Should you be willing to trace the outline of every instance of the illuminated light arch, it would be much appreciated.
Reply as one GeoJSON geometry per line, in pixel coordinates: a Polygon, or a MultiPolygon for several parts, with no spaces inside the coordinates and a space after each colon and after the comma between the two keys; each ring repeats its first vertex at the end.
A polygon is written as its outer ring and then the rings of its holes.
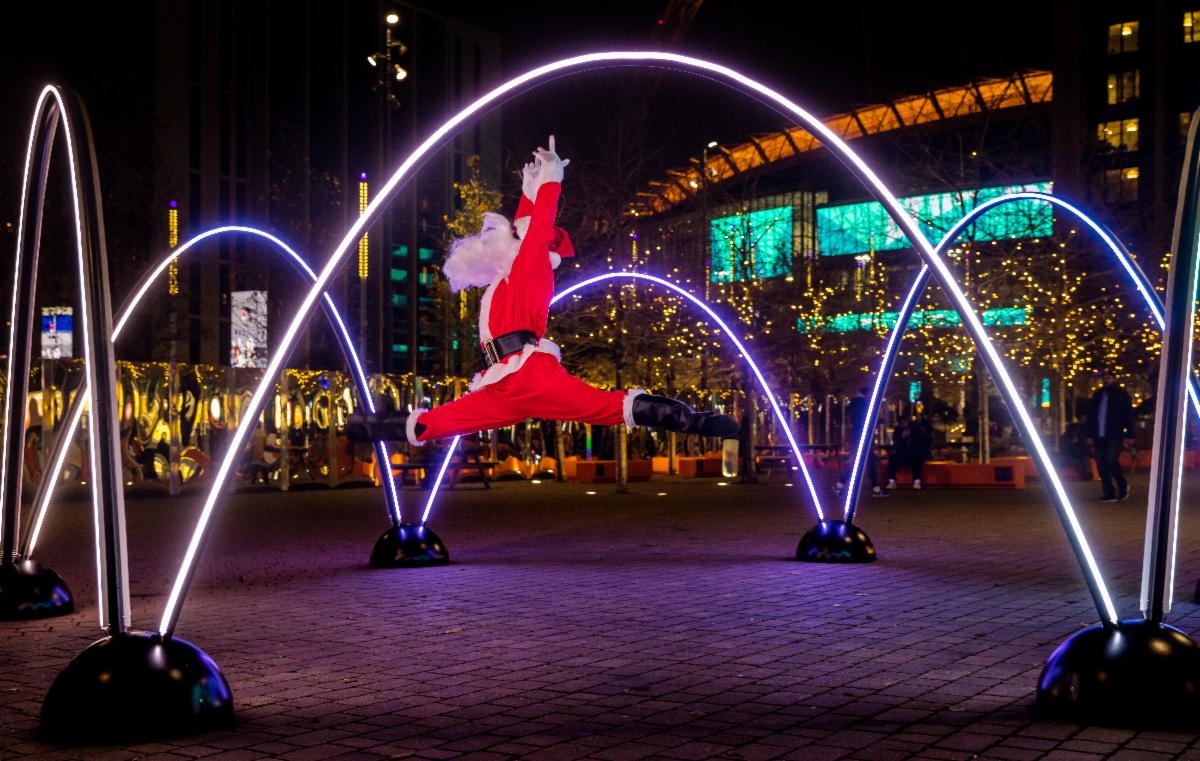
{"type": "MultiPolygon", "coordinates": [[[[614,279],[625,279],[642,280],[664,287],[685,298],[704,312],[725,334],[751,369],[779,424],[786,436],[813,502],[819,521],[824,522],[825,518],[812,477],[803,459],[800,448],[794,437],[790,424],[779,406],[774,394],[754,359],[729,325],[704,301],[677,284],[658,277],[642,273],[623,271],[601,274],[571,285],[556,294],[550,302],[551,306],[570,295],[597,283],[614,279]]],[[[444,473],[460,437],[454,437],[440,469],[428,499],[421,521],[423,525],[428,518],[444,473]]]]}
{"type": "MultiPolygon", "coordinates": [[[[937,253],[944,253],[968,227],[980,217],[998,206],[1023,200],[1039,201],[1061,208],[1089,227],[1102,241],[1129,277],[1161,331],[1165,324],[1164,308],[1160,298],[1147,277],[1120,239],[1109,229],[1066,200],[1053,195],[1030,191],[1022,191],[990,199],[974,208],[958,220],[945,234],[936,246],[937,253]]],[[[918,273],[904,299],[895,323],[889,335],[879,371],[876,375],[867,410],[867,419],[872,424],[862,426],[845,495],[844,514],[846,522],[852,522],[857,510],[857,495],[866,463],[866,453],[886,388],[891,379],[903,335],[928,282],[929,268],[926,264],[918,273]]],[[[1195,413],[1200,417],[1200,386],[1195,377],[1190,377],[1187,390],[1195,413]]]]}
{"type": "Polygon", "coordinates": [[[770,108],[804,125],[860,180],[875,199],[882,204],[932,270],[965,325],[1037,461],[1100,618],[1109,623],[1118,621],[1116,610],[1071,502],[1003,361],[945,261],[876,173],[840,138],[811,113],[773,89],[722,65],[680,54],[654,51],[589,53],[543,65],[500,84],[446,121],[413,150],[386,182],[364,212],[355,220],[322,267],[318,278],[300,304],[247,408],[247,419],[235,430],[230,446],[217,471],[166,602],[158,630],[166,638],[174,631],[215,506],[249,431],[251,422],[264,405],[271,379],[280,372],[317,299],[346,260],[349,251],[424,161],[463,125],[489,109],[541,82],[571,73],[610,66],[639,66],[674,69],[715,80],[749,95],[770,108]]]}
{"type": "MultiPolygon", "coordinates": [[[[4,428],[0,459],[0,526],[6,563],[14,557],[21,506],[24,412],[32,343],[33,309],[37,283],[37,266],[48,178],[58,131],[62,128],[67,157],[81,312],[85,382],[101,389],[104,397],[114,393],[115,363],[111,346],[103,337],[111,328],[107,258],[98,171],[90,123],[82,104],[56,86],[46,85],[37,98],[30,125],[24,164],[14,269],[12,306],[6,375],[10,382],[4,397],[4,428]]],[[[91,480],[93,526],[100,626],[124,633],[130,618],[123,489],[120,479],[119,431],[114,405],[101,405],[89,430],[88,443],[93,472],[91,480]]]]}
{"type": "MultiPolygon", "coordinates": [[[[214,237],[232,234],[244,234],[260,238],[268,242],[311,281],[316,281],[316,274],[302,256],[285,242],[268,232],[248,226],[228,225],[205,231],[186,241],[168,254],[142,278],[126,301],[113,328],[112,341],[116,341],[154,283],[184,254],[202,242],[214,237]]],[[[36,515],[20,555],[27,556],[34,550],[61,471],[90,395],[90,389],[85,385],[77,394],[67,414],[67,424],[60,434],[50,457],[52,478],[44,478],[35,497],[36,515]]],[[[323,306],[348,365],[359,395],[370,413],[376,410],[366,374],[344,321],[330,294],[324,293],[323,306]]],[[[390,518],[395,526],[401,524],[401,501],[391,473],[386,442],[378,441],[375,445],[390,518]]]]}

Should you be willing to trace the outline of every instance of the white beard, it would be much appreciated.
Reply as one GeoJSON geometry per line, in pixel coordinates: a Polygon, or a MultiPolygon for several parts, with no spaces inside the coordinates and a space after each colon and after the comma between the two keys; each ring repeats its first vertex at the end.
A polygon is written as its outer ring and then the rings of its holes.
{"type": "Polygon", "coordinates": [[[443,270],[448,279],[452,292],[458,292],[468,288],[486,286],[508,274],[519,250],[521,241],[514,236],[511,223],[502,216],[488,212],[484,214],[483,228],[479,234],[455,240],[451,245],[449,254],[443,266],[443,270]]]}

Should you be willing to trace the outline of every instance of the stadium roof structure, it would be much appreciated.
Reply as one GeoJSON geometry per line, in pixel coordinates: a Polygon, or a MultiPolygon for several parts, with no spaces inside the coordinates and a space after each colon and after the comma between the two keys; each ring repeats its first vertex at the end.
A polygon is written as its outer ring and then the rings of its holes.
{"type": "MultiPolygon", "coordinates": [[[[942,89],[855,109],[826,119],[824,124],[846,141],[929,124],[963,118],[982,113],[1023,107],[1052,102],[1053,78],[1051,71],[1019,72],[1010,77],[982,79],[963,86],[942,89]]],[[[745,173],[822,148],[820,142],[804,128],[796,127],[754,137],[734,147],[717,146],[709,150],[705,168],[709,184],[718,184],[737,178],[745,173]]],[[[668,179],[649,182],[647,189],[639,192],[631,210],[633,216],[648,217],[664,213],[697,195],[704,184],[699,159],[689,168],[667,170],[668,179]]]]}

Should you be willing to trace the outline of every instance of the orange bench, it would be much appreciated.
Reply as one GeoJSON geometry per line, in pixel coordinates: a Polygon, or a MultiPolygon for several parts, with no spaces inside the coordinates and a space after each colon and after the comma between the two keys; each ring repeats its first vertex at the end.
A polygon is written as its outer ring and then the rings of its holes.
{"type": "Polygon", "coordinates": [[[997,464],[993,462],[986,464],[937,461],[924,464],[922,468],[922,485],[973,488],[986,488],[1019,489],[1025,487],[1025,470],[1022,464],[997,464]]]}
{"type": "MultiPolygon", "coordinates": [[[[922,487],[1014,489],[1025,488],[1025,471],[1023,467],[1003,464],[958,463],[951,461],[928,461],[922,467],[922,487]]],[[[897,484],[910,485],[912,481],[911,467],[902,466],[897,469],[897,484]]],[[[881,482],[886,476],[886,466],[882,462],[880,468],[881,482]]]]}
{"type": "Polygon", "coordinates": [[[565,480],[577,480],[577,468],[578,464],[582,460],[576,455],[571,455],[563,458],[563,475],[565,480]]]}
{"type": "MultiPolygon", "coordinates": [[[[1018,467],[1023,469],[1026,481],[1035,480],[1040,480],[1041,476],[1032,458],[1026,455],[1021,456],[997,457],[990,459],[991,464],[1018,467]]],[[[1055,470],[1064,481],[1078,481],[1083,480],[1074,466],[1058,463],[1055,470]]],[[[1089,458],[1088,462],[1091,472],[1091,480],[1097,480],[1099,476],[1094,459],[1089,458]]]]}
{"type": "Polygon", "coordinates": [[[678,457],[677,461],[679,476],[685,478],[708,477],[722,476],[722,459],[718,456],[707,456],[705,457],[678,457]]]}
{"type": "Polygon", "coordinates": [[[990,458],[990,464],[995,465],[1012,467],[1023,471],[1025,479],[1037,479],[1040,477],[1036,466],[1031,457],[1023,455],[1021,456],[1008,456],[994,457],[990,458]]]}
{"type": "MultiPolygon", "coordinates": [[[[577,462],[575,468],[576,478],[582,483],[616,483],[616,460],[583,460],[577,462]]],[[[652,464],[650,460],[628,460],[627,465],[627,481],[642,481],[649,480],[652,474],[652,464]]]]}

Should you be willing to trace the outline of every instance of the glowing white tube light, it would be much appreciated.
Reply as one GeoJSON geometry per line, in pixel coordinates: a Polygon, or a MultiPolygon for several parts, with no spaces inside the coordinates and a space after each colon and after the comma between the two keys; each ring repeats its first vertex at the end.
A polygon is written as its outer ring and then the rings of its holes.
{"type": "Polygon", "coordinates": [[[437,494],[449,464],[459,443],[461,436],[454,436],[448,447],[446,455],[439,469],[428,498],[421,519],[421,526],[425,524],[432,509],[437,494]]]}
{"type": "MultiPolygon", "coordinates": [[[[79,175],[70,121],[66,110],[63,93],[55,86],[45,86],[37,99],[29,133],[24,169],[17,240],[18,257],[14,259],[14,288],[12,322],[15,327],[19,285],[17,275],[21,263],[19,258],[23,250],[25,217],[29,201],[30,173],[34,148],[38,141],[38,127],[44,112],[52,99],[57,112],[57,123],[61,123],[66,137],[67,156],[71,181],[72,209],[80,290],[85,368],[92,368],[90,311],[86,286],[86,267],[84,252],[80,190],[77,180],[79,175]]],[[[100,514],[100,478],[91,478],[93,525],[98,592],[98,609],[101,628],[108,626],[100,514]]],[[[89,451],[91,463],[98,463],[98,428],[94,425],[89,432],[89,451]]],[[[10,464],[5,446],[0,457],[0,483],[2,483],[10,464]]],[[[129,617],[128,590],[109,590],[112,594],[121,595],[125,620],[129,617]]],[[[16,345],[17,337],[15,331],[10,331],[9,354],[10,368],[16,345]]],[[[5,405],[24,404],[11,393],[6,395],[5,405]]],[[[56,124],[51,123],[45,144],[51,147],[56,124]]],[[[0,491],[0,521],[3,515],[3,500],[8,497],[0,491]]],[[[6,431],[7,436],[19,435],[18,431],[6,431]]]]}
{"type": "MultiPolygon", "coordinates": [[[[1164,308],[1158,295],[1142,270],[1124,245],[1112,232],[1074,205],[1057,196],[1029,191],[1022,191],[990,199],[971,210],[957,221],[945,234],[937,245],[938,254],[943,254],[969,225],[996,206],[1024,200],[1040,201],[1062,208],[1084,223],[1101,239],[1132,281],[1161,331],[1165,328],[1164,308]]],[[[924,265],[915,279],[901,306],[896,324],[891,332],[873,388],[866,420],[872,423],[876,420],[883,394],[893,373],[882,373],[894,360],[902,338],[907,329],[907,322],[924,287],[929,268],[924,265]]],[[[852,521],[856,511],[857,495],[873,425],[864,425],[857,443],[854,462],[845,496],[844,513],[846,522],[852,521]]],[[[1188,383],[1188,395],[1196,415],[1200,418],[1200,386],[1193,376],[1188,383]]]]}
{"type": "Polygon", "coordinates": [[[884,371],[894,360],[898,352],[907,322],[924,289],[929,269],[927,265],[923,265],[903,301],[894,327],[889,335],[881,363],[880,370],[876,375],[868,405],[867,413],[860,430],[853,463],[845,492],[844,519],[848,524],[853,522],[858,490],[866,460],[866,455],[874,429],[874,425],[885,390],[892,374],[884,371]]]}
{"type": "MultiPolygon", "coordinates": [[[[1115,622],[1116,612],[1099,569],[1062,484],[1027,412],[1020,403],[1020,396],[1001,359],[964,293],[956,285],[951,271],[911,217],[872,169],[819,119],[778,92],[727,67],[683,54],[653,51],[588,53],[543,65],[499,85],[444,122],[405,159],[336,246],[296,312],[248,405],[251,416],[258,412],[315,303],[366,228],[372,224],[416,166],[442,145],[449,135],[484,110],[541,79],[571,70],[614,65],[645,65],[675,67],[715,78],[759,96],[763,101],[797,119],[863,181],[935,272],[992,372],[1023,433],[1046,471],[1055,503],[1066,524],[1100,615],[1115,622]]],[[[222,493],[236,456],[250,432],[245,420],[236,431],[214,479],[166,603],[160,623],[160,633],[169,637],[177,621],[182,597],[189,582],[216,503],[222,493]]]]}
{"type": "MultiPolygon", "coordinates": [[[[212,237],[230,234],[245,234],[263,238],[289,257],[296,266],[311,280],[316,280],[316,274],[301,255],[278,237],[257,228],[230,225],[207,230],[193,237],[168,254],[150,271],[130,297],[114,326],[112,340],[116,341],[152,286],[180,257],[198,244],[212,237]]],[[[364,404],[371,413],[375,412],[374,402],[370,392],[366,374],[344,321],[331,296],[327,292],[324,297],[338,340],[349,363],[364,404]]],[[[401,520],[401,504],[388,459],[386,444],[380,440],[374,443],[381,468],[387,468],[386,475],[381,474],[390,513],[398,524],[401,520]]],[[[53,484],[37,508],[32,530],[27,543],[26,554],[31,554],[35,547],[54,492],[53,484]]],[[[85,386],[78,392],[84,394],[84,400],[61,434],[68,440],[74,437],[83,414],[83,405],[90,401],[90,389],[85,386]]],[[[51,472],[57,480],[69,449],[64,446],[51,472]]]]}

